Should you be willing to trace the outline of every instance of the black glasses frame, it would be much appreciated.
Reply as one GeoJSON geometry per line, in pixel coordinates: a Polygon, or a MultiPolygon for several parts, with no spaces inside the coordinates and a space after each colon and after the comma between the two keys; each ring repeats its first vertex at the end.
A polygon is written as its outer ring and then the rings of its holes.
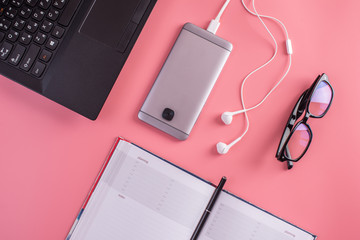
{"type": "Polygon", "coordinates": [[[311,143],[313,135],[311,128],[307,122],[310,117],[315,118],[322,118],[328,111],[330,107],[333,100],[334,91],[331,85],[328,80],[328,76],[324,73],[318,76],[310,87],[310,88],[304,91],[295,105],[286,125],[281,139],[277,150],[276,157],[281,162],[287,161],[287,166],[290,170],[293,166],[293,162],[299,161],[304,155],[307,151],[311,143]],[[329,104],[327,108],[322,115],[318,116],[311,114],[309,110],[310,101],[315,90],[321,82],[325,82],[329,85],[332,92],[331,98],[329,104]],[[292,136],[295,131],[294,131],[300,124],[304,124],[308,128],[309,132],[309,141],[305,149],[301,155],[297,159],[292,159],[288,157],[289,153],[287,147],[287,145],[292,136]],[[296,121],[303,115],[304,111],[306,111],[304,117],[295,125],[296,121]],[[286,150],[288,154],[284,154],[286,150]]]}

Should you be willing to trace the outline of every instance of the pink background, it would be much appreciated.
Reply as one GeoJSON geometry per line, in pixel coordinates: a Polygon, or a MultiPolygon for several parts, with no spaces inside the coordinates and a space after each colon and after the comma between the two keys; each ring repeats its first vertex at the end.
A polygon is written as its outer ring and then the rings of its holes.
{"type": "MultiPolygon", "coordinates": [[[[239,98],[240,85],[245,75],[271,57],[274,48],[271,40],[257,18],[246,13],[239,0],[232,0],[223,16],[218,35],[233,43],[234,49],[188,140],[179,141],[137,120],[137,114],[183,24],[189,22],[205,28],[210,19],[215,17],[223,1],[217,0],[159,0],[118,79],[98,119],[91,121],[7,79],[0,77],[0,190],[0,239],[64,239],[68,232],[91,186],[116,137],[122,136],[200,176],[215,183],[225,174],[229,179],[225,188],[239,196],[318,236],[320,240],[345,239],[358,239],[360,208],[360,149],[358,141],[359,130],[360,74],[360,26],[360,1],[298,0],[256,0],[258,12],[278,17],[286,24],[294,49],[292,69],[282,84],[260,108],[249,113],[250,119],[250,130],[243,140],[223,157],[216,153],[215,144],[219,141],[230,142],[239,136],[245,126],[243,116],[236,117],[231,126],[222,125],[219,115],[224,111],[241,109],[239,98]],[[299,96],[313,81],[317,74],[327,73],[335,91],[334,103],[324,119],[309,119],[314,135],[313,142],[304,158],[289,172],[274,156],[287,118],[299,96]]],[[[280,53],[271,65],[253,76],[246,85],[245,92],[248,106],[255,105],[282,75],[287,65],[287,59],[283,45],[285,38],[278,24],[266,21],[281,45],[280,53]]]]}

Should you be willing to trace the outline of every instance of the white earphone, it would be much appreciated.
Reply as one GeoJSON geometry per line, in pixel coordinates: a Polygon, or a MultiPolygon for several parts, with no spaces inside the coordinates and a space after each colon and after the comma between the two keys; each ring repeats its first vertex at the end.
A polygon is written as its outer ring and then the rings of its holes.
{"type": "Polygon", "coordinates": [[[243,109],[238,111],[230,112],[224,112],[221,116],[222,121],[227,125],[230,125],[234,116],[238,114],[244,113],[246,120],[246,128],[242,135],[229,144],[226,144],[222,142],[217,143],[216,147],[219,154],[226,154],[230,149],[233,146],[242,139],[247,132],[249,128],[249,120],[247,114],[247,112],[260,106],[267,98],[277,87],[282,81],[288,73],[290,69],[291,65],[291,56],[293,52],[291,41],[289,38],[287,30],[284,24],[279,20],[273,17],[264,15],[259,15],[255,7],[255,0],[252,0],[254,12],[247,8],[245,4],[244,5],[244,0],[241,1],[245,9],[251,14],[258,17],[261,22],[271,37],[274,42],[275,46],[275,50],[273,56],[265,63],[248,74],[244,79],[241,86],[241,101],[243,109]],[[276,84],[260,102],[256,105],[250,108],[246,109],[244,100],[243,95],[244,85],[246,81],[250,76],[270,63],[274,59],[277,54],[278,50],[278,46],[276,41],[274,37],[266,25],[261,18],[268,18],[272,20],[277,21],[283,28],[286,34],[286,45],[287,53],[289,56],[289,64],[287,70],[281,78],[276,84]]]}

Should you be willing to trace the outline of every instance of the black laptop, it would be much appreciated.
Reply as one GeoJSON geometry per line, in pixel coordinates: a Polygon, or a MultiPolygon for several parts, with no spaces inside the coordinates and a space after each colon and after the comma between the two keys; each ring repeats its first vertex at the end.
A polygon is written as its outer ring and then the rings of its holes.
{"type": "Polygon", "coordinates": [[[92,120],[96,119],[132,48],[157,0],[0,0],[0,74],[21,84],[74,111],[92,120]]]}

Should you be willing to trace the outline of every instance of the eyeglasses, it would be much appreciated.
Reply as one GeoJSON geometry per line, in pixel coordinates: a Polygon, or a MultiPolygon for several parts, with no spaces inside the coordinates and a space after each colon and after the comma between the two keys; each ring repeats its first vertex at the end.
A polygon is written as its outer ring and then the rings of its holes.
{"type": "Polygon", "coordinates": [[[319,75],[309,89],[308,89],[301,95],[294,108],[285,127],[276,155],[277,159],[282,162],[287,161],[287,166],[290,170],[293,166],[293,162],[299,161],[307,151],[312,140],[313,135],[310,127],[307,123],[308,117],[317,118],[322,118],[328,111],[332,102],[334,93],[333,89],[328,80],[328,76],[324,73],[319,75]],[[303,114],[306,110],[304,117],[298,122],[297,121],[303,114]]]}

